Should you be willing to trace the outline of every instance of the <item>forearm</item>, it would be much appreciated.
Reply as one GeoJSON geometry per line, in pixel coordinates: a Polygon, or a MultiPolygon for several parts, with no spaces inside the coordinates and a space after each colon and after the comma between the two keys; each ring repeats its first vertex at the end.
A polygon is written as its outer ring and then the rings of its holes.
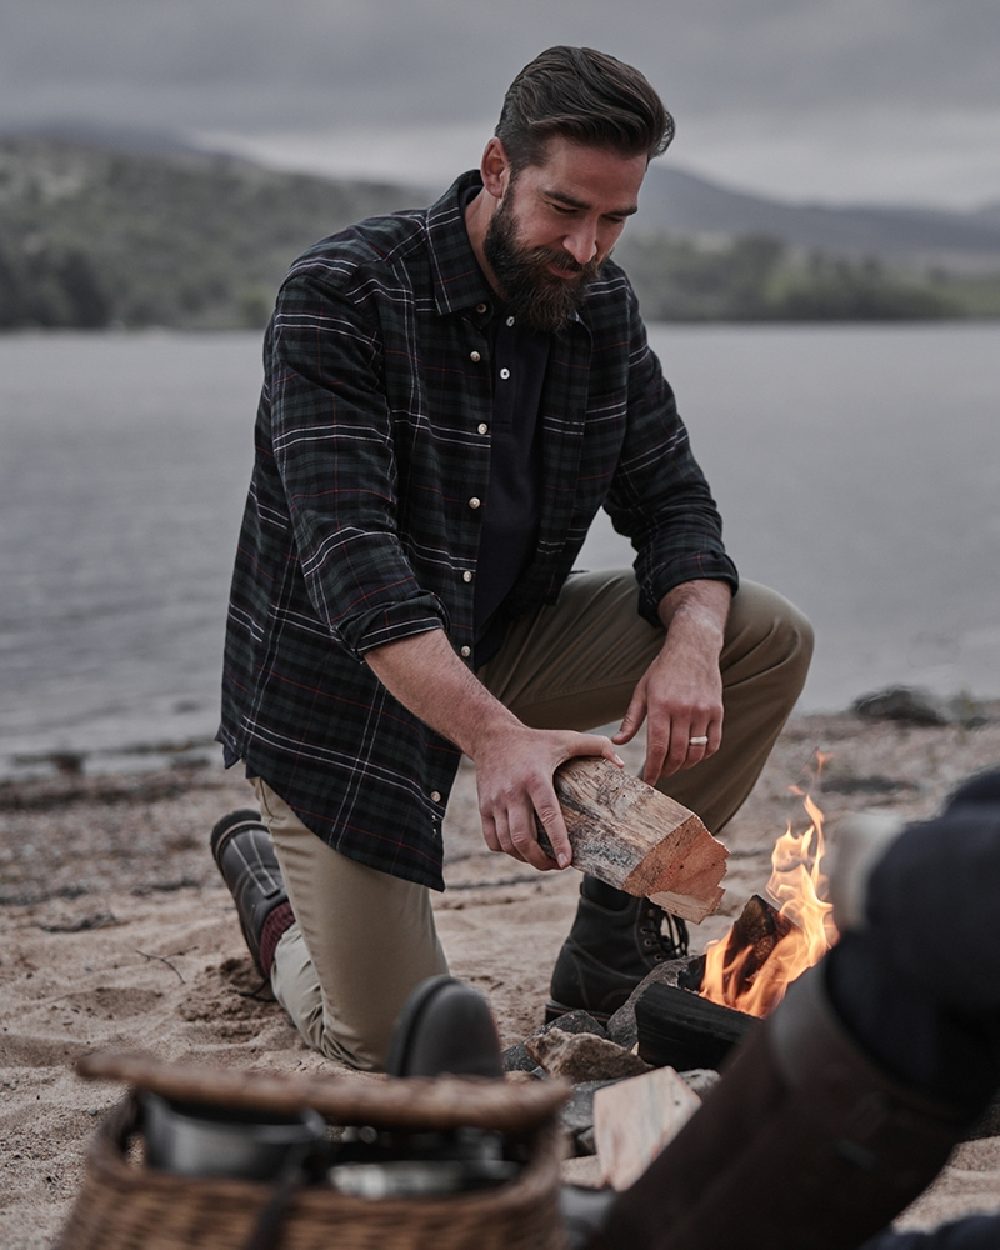
{"type": "Polygon", "coordinates": [[[717,656],[721,652],[732,596],[730,585],[726,581],[708,580],[684,582],[670,591],[659,601],[657,612],[667,634],[666,645],[680,645],[696,642],[702,650],[710,650],[717,656]]]}
{"type": "Polygon", "coordinates": [[[454,743],[474,762],[500,730],[518,728],[522,723],[495,698],[455,654],[443,630],[432,630],[372,649],[364,657],[372,671],[396,699],[427,725],[454,743]]]}

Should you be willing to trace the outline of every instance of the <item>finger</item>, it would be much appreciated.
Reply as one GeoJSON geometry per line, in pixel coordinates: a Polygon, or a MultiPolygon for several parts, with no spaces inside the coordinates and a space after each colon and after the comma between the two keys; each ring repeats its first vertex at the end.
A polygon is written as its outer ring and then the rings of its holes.
{"type": "Polygon", "coordinates": [[[613,739],[600,735],[574,734],[567,744],[566,751],[560,763],[567,759],[578,756],[599,755],[603,756],[620,767],[624,767],[624,762],[614,749],[613,739]]]}
{"type": "Polygon", "coordinates": [[[701,762],[707,756],[710,739],[708,724],[700,726],[696,720],[691,722],[686,758],[680,767],[685,768],[690,768],[701,762]]]}
{"type": "MultiPolygon", "coordinates": [[[[567,868],[572,863],[572,849],[561,810],[554,790],[551,784],[538,785],[528,792],[534,809],[549,841],[554,859],[554,865],[560,868],[567,868]]],[[[549,867],[553,866],[553,860],[549,859],[549,867]]]]}
{"type": "Polygon", "coordinates": [[[628,708],[618,731],[612,738],[612,742],[619,744],[625,744],[633,738],[643,723],[646,714],[645,693],[637,688],[633,695],[628,708]]]}
{"type": "Polygon", "coordinates": [[[518,860],[523,859],[513,842],[506,811],[505,809],[498,808],[494,816],[499,847],[502,852],[518,860]]]}
{"type": "Polygon", "coordinates": [[[557,862],[550,858],[542,849],[537,840],[534,825],[534,809],[527,803],[522,807],[508,810],[508,820],[511,833],[511,840],[521,859],[541,871],[548,871],[557,867],[557,862]]]}
{"type": "Polygon", "coordinates": [[[491,852],[498,853],[502,850],[497,833],[495,821],[491,812],[481,813],[481,821],[484,840],[488,848],[491,852]]]}
{"type": "Polygon", "coordinates": [[[711,721],[707,730],[709,741],[705,752],[706,756],[714,755],[719,750],[722,740],[722,713],[720,709],[718,716],[711,721]]]}
{"type": "Polygon", "coordinates": [[[650,719],[647,728],[646,751],[641,779],[651,786],[663,775],[667,764],[667,758],[672,732],[672,721],[655,721],[650,719]]]}
{"type": "Polygon", "coordinates": [[[672,775],[684,767],[691,749],[690,739],[693,734],[691,727],[691,720],[689,715],[680,715],[672,718],[670,725],[670,741],[666,759],[665,770],[666,775],[672,775]]]}

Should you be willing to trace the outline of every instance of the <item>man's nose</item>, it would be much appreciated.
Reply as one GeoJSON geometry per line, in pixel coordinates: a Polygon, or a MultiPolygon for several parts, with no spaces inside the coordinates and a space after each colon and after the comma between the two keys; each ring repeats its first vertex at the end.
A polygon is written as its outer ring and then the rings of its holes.
{"type": "Polygon", "coordinates": [[[593,226],[581,224],[563,238],[563,246],[578,264],[585,265],[592,260],[597,251],[597,245],[596,232],[593,226]]]}

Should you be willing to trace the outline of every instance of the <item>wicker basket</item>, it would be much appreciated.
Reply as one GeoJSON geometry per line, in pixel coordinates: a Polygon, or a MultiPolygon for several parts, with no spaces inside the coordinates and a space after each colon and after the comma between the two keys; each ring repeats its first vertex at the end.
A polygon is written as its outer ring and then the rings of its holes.
{"type": "Polygon", "coordinates": [[[270,1184],[230,1179],[193,1179],[144,1167],[131,1145],[140,1139],[141,1121],[136,1089],[149,1089],[166,1097],[292,1113],[312,1108],[332,1124],[437,1129],[467,1126],[495,1129],[517,1139],[528,1160],[515,1179],[497,1188],[438,1197],[369,1199],[350,1196],[325,1187],[298,1188],[289,1197],[274,1250],[519,1250],[560,1250],[565,1245],[558,1217],[560,1146],[556,1115],[566,1096],[566,1086],[553,1082],[516,1083],[449,1078],[390,1082],[321,1077],[277,1077],[160,1063],[136,1055],[96,1055],[82,1061],[77,1070],[87,1078],[126,1081],[133,1089],[103,1120],[88,1151],[83,1186],[57,1244],[57,1250],[190,1250],[193,1246],[221,1250],[245,1250],[251,1243],[276,1190],[270,1184]]]}

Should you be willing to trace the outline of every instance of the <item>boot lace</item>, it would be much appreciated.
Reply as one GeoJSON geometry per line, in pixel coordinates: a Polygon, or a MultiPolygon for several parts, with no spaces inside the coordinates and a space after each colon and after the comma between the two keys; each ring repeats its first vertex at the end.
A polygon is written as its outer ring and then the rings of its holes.
{"type": "Polygon", "coordinates": [[[680,958],[689,954],[689,935],[685,921],[646,900],[641,907],[637,925],[643,951],[657,963],[680,958]]]}

